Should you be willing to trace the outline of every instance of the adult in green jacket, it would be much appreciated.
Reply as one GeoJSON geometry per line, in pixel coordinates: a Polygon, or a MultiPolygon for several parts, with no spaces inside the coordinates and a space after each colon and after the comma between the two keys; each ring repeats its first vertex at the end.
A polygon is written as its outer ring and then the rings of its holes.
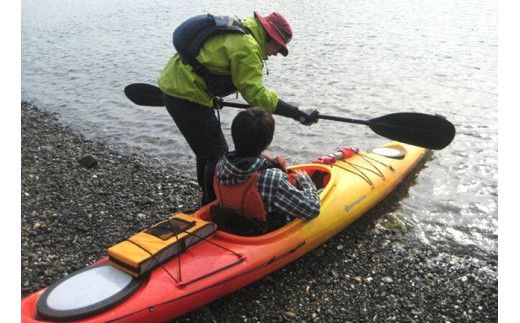
{"type": "MultiPolygon", "coordinates": [[[[303,124],[308,125],[317,122],[318,111],[304,111],[280,99],[277,94],[266,87],[263,83],[263,61],[280,53],[284,56],[288,55],[287,45],[292,37],[292,30],[286,19],[280,13],[274,12],[265,17],[255,12],[254,16],[240,21],[241,27],[247,32],[225,32],[212,35],[203,42],[196,57],[196,61],[214,75],[228,77],[232,89],[238,91],[249,104],[269,112],[293,118],[303,124]]],[[[175,54],[161,72],[158,83],[164,95],[164,100],[168,111],[195,154],[197,166],[197,179],[203,193],[202,203],[207,204],[216,198],[213,189],[213,178],[216,164],[221,156],[229,150],[214,109],[217,96],[230,93],[214,93],[214,88],[207,85],[211,80],[205,79],[183,58],[179,54],[175,54]]]]}

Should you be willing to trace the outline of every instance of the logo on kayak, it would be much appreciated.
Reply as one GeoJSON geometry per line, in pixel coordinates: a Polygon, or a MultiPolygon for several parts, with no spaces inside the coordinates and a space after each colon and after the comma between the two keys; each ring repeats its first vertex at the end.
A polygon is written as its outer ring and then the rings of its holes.
{"type": "Polygon", "coordinates": [[[362,196],[350,204],[345,206],[345,210],[346,212],[350,212],[353,208],[363,201],[367,196],[368,195],[364,195],[362,196]]]}

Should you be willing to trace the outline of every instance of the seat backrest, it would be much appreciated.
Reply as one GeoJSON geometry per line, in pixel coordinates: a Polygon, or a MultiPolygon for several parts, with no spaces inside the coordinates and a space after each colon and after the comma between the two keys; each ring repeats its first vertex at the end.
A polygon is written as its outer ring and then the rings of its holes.
{"type": "Polygon", "coordinates": [[[255,219],[242,216],[230,209],[222,208],[219,204],[211,206],[211,213],[212,221],[217,225],[219,230],[237,235],[248,236],[258,236],[267,232],[267,223],[263,223],[255,219]]]}

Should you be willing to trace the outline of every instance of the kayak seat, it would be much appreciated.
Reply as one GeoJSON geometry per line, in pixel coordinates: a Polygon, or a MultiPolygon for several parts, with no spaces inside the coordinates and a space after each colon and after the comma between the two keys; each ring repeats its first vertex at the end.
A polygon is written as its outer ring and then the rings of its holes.
{"type": "Polygon", "coordinates": [[[217,225],[219,230],[236,235],[247,236],[259,236],[275,230],[281,227],[287,223],[287,221],[284,217],[277,215],[269,215],[268,220],[266,223],[250,218],[241,215],[230,209],[224,208],[217,204],[211,206],[211,210],[210,210],[212,221],[217,225]]]}

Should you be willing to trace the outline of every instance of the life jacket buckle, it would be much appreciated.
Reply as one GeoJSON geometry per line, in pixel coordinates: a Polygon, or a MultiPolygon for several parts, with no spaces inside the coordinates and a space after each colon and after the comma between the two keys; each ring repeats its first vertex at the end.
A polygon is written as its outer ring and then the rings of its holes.
{"type": "Polygon", "coordinates": [[[223,107],[223,98],[221,97],[216,97],[215,95],[214,100],[214,109],[219,110],[221,110],[223,107]]]}

